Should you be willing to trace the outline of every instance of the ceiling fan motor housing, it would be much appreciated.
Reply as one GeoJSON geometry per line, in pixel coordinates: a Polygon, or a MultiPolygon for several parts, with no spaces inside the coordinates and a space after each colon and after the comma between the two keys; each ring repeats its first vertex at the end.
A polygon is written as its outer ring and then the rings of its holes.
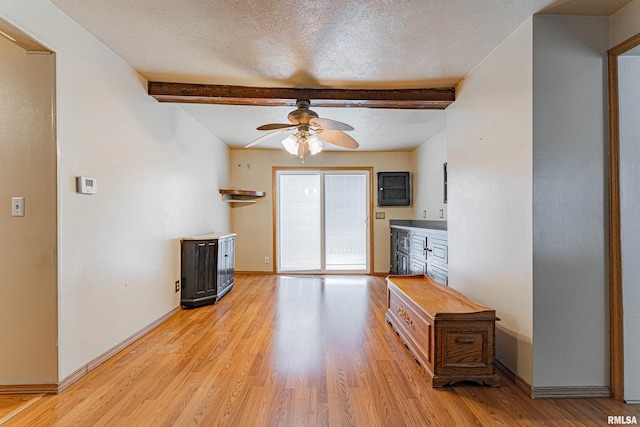
{"type": "Polygon", "coordinates": [[[308,124],[311,119],[319,117],[317,113],[309,109],[310,105],[310,101],[306,100],[297,100],[296,105],[297,109],[289,113],[287,117],[290,123],[295,124],[308,124]]]}

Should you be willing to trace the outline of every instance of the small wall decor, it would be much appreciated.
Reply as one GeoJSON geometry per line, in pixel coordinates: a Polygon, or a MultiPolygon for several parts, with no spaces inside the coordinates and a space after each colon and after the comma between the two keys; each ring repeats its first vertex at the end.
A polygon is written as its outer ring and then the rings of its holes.
{"type": "Polygon", "coordinates": [[[447,165],[446,161],[443,165],[443,181],[444,201],[443,199],[444,204],[447,204],[448,193],[447,182],[448,179],[447,174],[447,165]]]}

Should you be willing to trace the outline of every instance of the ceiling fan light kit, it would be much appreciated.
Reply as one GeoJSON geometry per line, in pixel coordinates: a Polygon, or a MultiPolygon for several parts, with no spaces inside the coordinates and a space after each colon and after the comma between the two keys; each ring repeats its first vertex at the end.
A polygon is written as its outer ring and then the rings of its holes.
{"type": "Polygon", "coordinates": [[[322,141],[314,135],[307,132],[298,132],[298,133],[290,135],[283,140],[282,143],[288,153],[302,158],[307,154],[315,155],[323,149],[322,141]]]}
{"type": "Polygon", "coordinates": [[[296,105],[297,109],[288,114],[289,124],[278,123],[266,124],[256,128],[260,130],[269,130],[274,131],[258,138],[244,147],[249,148],[268,138],[287,132],[295,132],[283,139],[282,143],[286,151],[301,158],[304,163],[304,156],[308,154],[314,155],[322,151],[324,142],[333,144],[348,149],[356,149],[359,145],[353,138],[343,132],[354,130],[350,125],[334,120],[319,118],[318,114],[309,109],[311,103],[307,100],[297,100],[296,105]]]}

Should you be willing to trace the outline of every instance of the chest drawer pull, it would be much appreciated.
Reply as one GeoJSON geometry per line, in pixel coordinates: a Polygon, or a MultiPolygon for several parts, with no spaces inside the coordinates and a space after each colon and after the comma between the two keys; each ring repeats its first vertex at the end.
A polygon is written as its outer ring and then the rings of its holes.
{"type": "Polygon", "coordinates": [[[456,344],[473,344],[475,341],[475,339],[473,338],[456,338],[455,340],[456,344]]]}

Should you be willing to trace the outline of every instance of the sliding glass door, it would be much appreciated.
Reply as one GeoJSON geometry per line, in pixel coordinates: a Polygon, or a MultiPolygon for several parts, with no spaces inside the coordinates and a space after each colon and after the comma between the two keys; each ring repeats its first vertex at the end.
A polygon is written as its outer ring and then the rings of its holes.
{"type": "Polygon", "coordinates": [[[280,271],[317,271],[321,269],[321,217],[320,176],[316,174],[278,174],[278,261],[280,271]]]}
{"type": "Polygon", "coordinates": [[[370,179],[368,170],[324,170],[314,171],[282,170],[276,172],[277,212],[277,248],[278,272],[323,273],[365,273],[369,271],[369,183],[370,179]]]}

